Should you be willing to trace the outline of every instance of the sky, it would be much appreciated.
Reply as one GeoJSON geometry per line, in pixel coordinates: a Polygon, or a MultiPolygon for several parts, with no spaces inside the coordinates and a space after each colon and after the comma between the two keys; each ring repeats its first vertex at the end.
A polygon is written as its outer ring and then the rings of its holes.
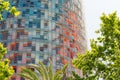
{"type": "Polygon", "coordinates": [[[99,23],[100,25],[100,19],[99,18],[102,14],[103,12],[107,14],[111,13],[112,12],[117,11],[118,16],[120,17],[120,0],[82,0],[83,2],[83,11],[84,15],[85,23],[86,28],[87,36],[88,49],[90,49],[90,39],[95,38],[98,36],[94,33],[95,31],[96,30],[100,28],[99,23]]]}

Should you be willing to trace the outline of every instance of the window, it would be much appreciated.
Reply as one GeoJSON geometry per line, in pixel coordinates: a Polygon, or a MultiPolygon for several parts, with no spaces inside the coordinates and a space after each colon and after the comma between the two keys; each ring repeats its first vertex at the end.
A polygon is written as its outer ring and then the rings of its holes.
{"type": "Polygon", "coordinates": [[[32,46],[32,51],[35,51],[35,46],[32,46]]]}
{"type": "Polygon", "coordinates": [[[36,28],[40,28],[40,22],[37,22],[36,26],[38,27],[36,28]]]}
{"type": "Polygon", "coordinates": [[[40,37],[40,32],[36,32],[36,37],[40,37]]]}
{"type": "Polygon", "coordinates": [[[41,40],[44,40],[44,36],[42,34],[40,37],[41,40]]]}
{"type": "Polygon", "coordinates": [[[13,28],[13,24],[10,24],[10,28],[13,28]]]}
{"type": "Polygon", "coordinates": [[[46,14],[43,12],[41,12],[41,16],[44,16],[46,14]]]}
{"type": "Polygon", "coordinates": [[[8,34],[8,32],[2,32],[2,36],[3,34],[2,38],[3,40],[7,40],[8,34]]]}
{"type": "Polygon", "coordinates": [[[32,63],[34,64],[35,63],[35,59],[32,59],[32,63]]]}
{"type": "Polygon", "coordinates": [[[45,9],[48,9],[48,4],[45,4],[45,9]]]}
{"type": "Polygon", "coordinates": [[[21,79],[21,80],[25,80],[22,76],[21,79]]]}
{"type": "Polygon", "coordinates": [[[19,43],[16,43],[16,49],[14,50],[19,50],[19,43]]]}
{"type": "Polygon", "coordinates": [[[46,44],[43,46],[46,48],[48,48],[48,45],[46,44]]]}
{"type": "Polygon", "coordinates": [[[43,51],[45,49],[42,47],[40,47],[40,51],[43,51]]]}
{"type": "Polygon", "coordinates": [[[44,26],[48,26],[48,22],[46,22],[45,21],[44,26]]]}
{"type": "Polygon", "coordinates": [[[17,56],[17,60],[21,60],[20,61],[22,60],[22,55],[18,55],[20,56],[17,56]]]}
{"type": "Polygon", "coordinates": [[[40,28],[40,19],[33,19],[33,22],[36,27],[36,28],[40,28]]]}
{"type": "Polygon", "coordinates": [[[4,43],[4,47],[7,47],[7,43],[5,41],[4,43]]]}
{"type": "Polygon", "coordinates": [[[28,9],[26,9],[26,14],[29,14],[30,10],[28,9]]]}
{"type": "Polygon", "coordinates": [[[57,21],[59,17],[56,13],[54,18],[53,16],[52,19],[53,20],[57,21]]]}
{"type": "Polygon", "coordinates": [[[40,10],[37,10],[37,17],[40,17],[40,10]]]}
{"type": "Polygon", "coordinates": [[[31,42],[29,42],[28,45],[28,47],[31,47],[31,42]]]}
{"type": "Polygon", "coordinates": [[[27,60],[26,64],[30,64],[32,62],[28,61],[27,60]]]}
{"type": "Polygon", "coordinates": [[[55,4],[55,8],[58,8],[59,7],[58,4],[55,4]]]}
{"type": "Polygon", "coordinates": [[[43,59],[43,55],[41,54],[40,53],[39,59],[43,59]]]}
{"type": "Polygon", "coordinates": [[[24,11],[22,11],[22,16],[25,17],[26,12],[24,11]]]}
{"type": "Polygon", "coordinates": [[[31,58],[31,54],[29,52],[27,55],[28,58],[31,58]]]}
{"type": "Polygon", "coordinates": [[[22,19],[18,19],[17,22],[19,29],[21,27],[21,23],[22,19]]]}
{"type": "Polygon", "coordinates": [[[12,80],[16,80],[16,78],[12,78],[12,80]]]}
{"type": "Polygon", "coordinates": [[[34,5],[34,2],[31,2],[31,5],[34,5]]]}
{"type": "Polygon", "coordinates": [[[34,12],[35,16],[37,13],[35,10],[34,12]]]}
{"type": "Polygon", "coordinates": [[[44,60],[43,63],[45,65],[49,64],[48,63],[48,60],[44,60]]]}
{"type": "Polygon", "coordinates": [[[17,32],[17,38],[18,40],[20,36],[20,32],[17,32]]]}
{"type": "Polygon", "coordinates": [[[29,28],[32,28],[33,24],[33,22],[31,20],[29,23],[29,28]]]}

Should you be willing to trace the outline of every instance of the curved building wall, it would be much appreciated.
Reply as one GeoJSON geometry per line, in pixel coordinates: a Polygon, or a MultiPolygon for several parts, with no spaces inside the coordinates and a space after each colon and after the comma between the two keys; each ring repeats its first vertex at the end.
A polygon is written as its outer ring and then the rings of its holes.
{"type": "MultiPolygon", "coordinates": [[[[16,73],[20,71],[22,66],[26,66],[31,63],[35,64],[39,64],[38,63],[39,60],[43,62],[46,66],[50,59],[53,63],[53,68],[54,70],[61,69],[61,68],[64,64],[69,63],[69,71],[72,70],[71,60],[79,53],[83,53],[86,49],[86,44],[85,27],[83,23],[82,10],[81,4],[80,0],[11,0],[12,5],[16,6],[21,12],[20,16],[16,18],[12,18],[14,17],[8,13],[5,13],[3,17],[8,18],[7,21],[1,21],[0,24],[0,41],[4,43],[4,46],[6,46],[8,50],[8,55],[7,53],[6,57],[10,58],[11,64],[14,68],[16,73]]],[[[22,78],[14,76],[13,75],[12,80],[16,79],[17,80],[22,80],[22,78]]]]}

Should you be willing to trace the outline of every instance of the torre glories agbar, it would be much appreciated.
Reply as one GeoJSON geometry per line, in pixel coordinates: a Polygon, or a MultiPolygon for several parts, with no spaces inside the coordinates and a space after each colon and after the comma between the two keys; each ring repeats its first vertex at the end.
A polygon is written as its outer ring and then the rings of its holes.
{"type": "MultiPolygon", "coordinates": [[[[7,19],[0,22],[0,42],[4,43],[4,46],[7,47],[8,52],[9,53],[5,56],[10,59],[10,62],[13,67],[15,71],[15,73],[17,73],[21,71],[21,67],[26,66],[32,63],[33,64],[38,64],[39,61],[41,61],[46,65],[48,64],[50,60],[52,61],[54,70],[58,70],[62,68],[64,64],[69,63],[68,71],[72,71],[72,64],[71,62],[74,57],[76,57],[77,54],[82,53],[86,50],[86,45],[87,47],[86,41],[85,28],[83,18],[82,7],[81,3],[83,2],[80,0],[10,0],[11,4],[16,7],[21,11],[21,15],[17,17],[13,17],[10,13],[4,13],[4,18],[8,18],[7,19]]],[[[25,80],[15,74],[12,78],[12,80],[25,80]]]]}

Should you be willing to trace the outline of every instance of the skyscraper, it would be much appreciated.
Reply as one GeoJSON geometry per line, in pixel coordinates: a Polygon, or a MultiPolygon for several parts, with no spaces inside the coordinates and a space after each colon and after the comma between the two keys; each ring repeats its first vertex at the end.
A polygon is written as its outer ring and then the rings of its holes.
{"type": "MultiPolygon", "coordinates": [[[[37,64],[39,60],[43,62],[46,66],[48,62],[50,60],[52,60],[53,64],[53,68],[54,70],[61,69],[61,68],[64,64],[69,63],[69,70],[72,70],[71,61],[74,57],[81,52],[82,53],[85,51],[87,46],[86,43],[85,27],[84,25],[82,9],[81,0],[10,0],[11,4],[16,7],[21,11],[21,15],[19,17],[15,18],[10,14],[8,13],[4,13],[4,17],[8,19],[7,20],[1,21],[0,24],[0,41],[4,43],[4,46],[6,46],[9,53],[5,56],[10,59],[11,63],[12,67],[13,66],[16,73],[20,71],[22,66],[26,66],[31,63],[36,64],[37,64]]],[[[23,79],[14,75],[11,80],[21,80],[23,79]]]]}

